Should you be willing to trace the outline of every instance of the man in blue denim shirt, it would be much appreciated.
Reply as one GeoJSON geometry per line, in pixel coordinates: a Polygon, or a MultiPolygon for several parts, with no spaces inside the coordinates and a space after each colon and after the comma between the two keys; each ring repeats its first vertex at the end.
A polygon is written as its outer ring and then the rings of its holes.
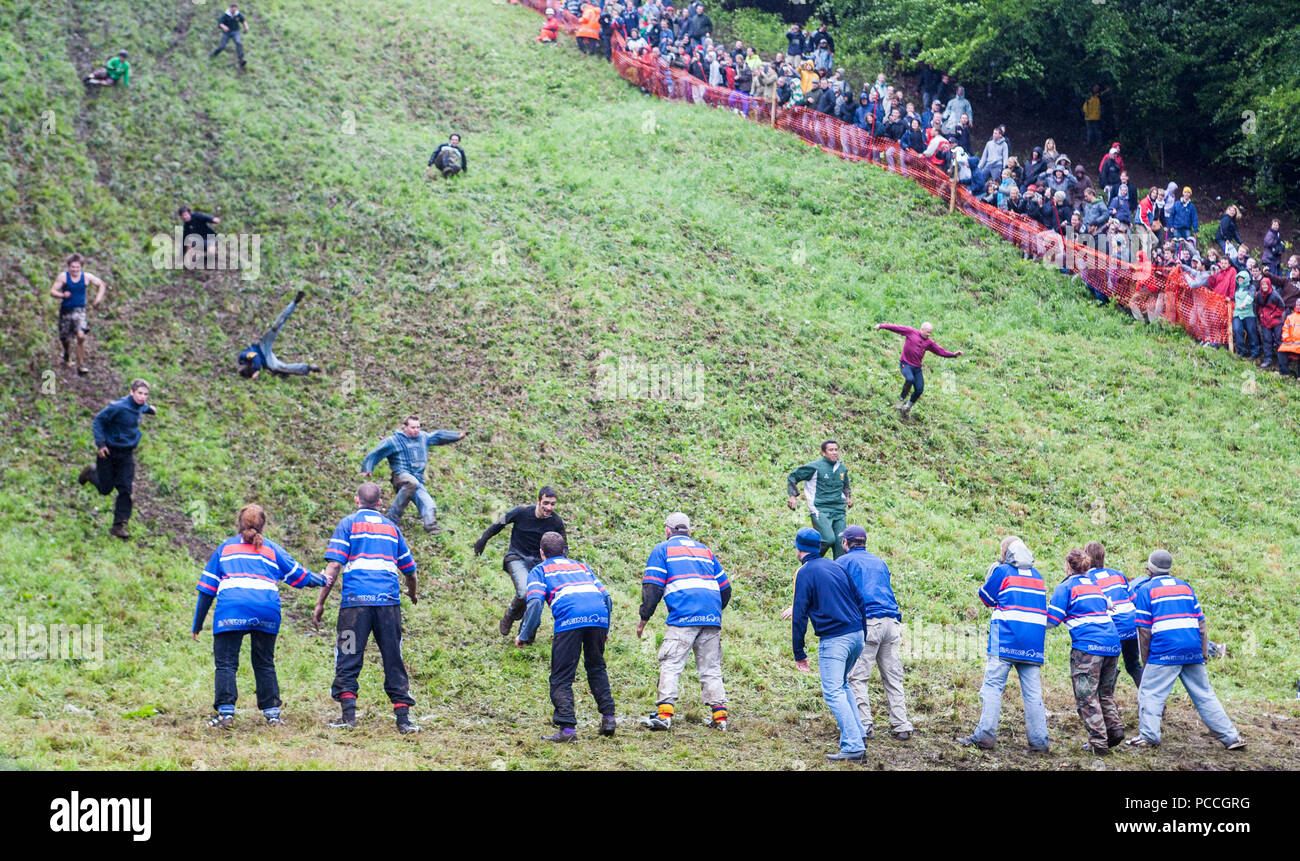
{"type": "Polygon", "coordinates": [[[466,432],[438,430],[431,433],[422,431],[419,417],[413,414],[404,419],[401,429],[387,438],[364,458],[361,470],[363,476],[369,477],[380,460],[387,459],[390,467],[392,484],[396,495],[387,515],[394,523],[398,522],[408,503],[414,498],[426,533],[437,534],[444,530],[437,522],[435,502],[424,486],[424,473],[427,463],[429,445],[442,445],[456,442],[467,436],[466,432]]]}

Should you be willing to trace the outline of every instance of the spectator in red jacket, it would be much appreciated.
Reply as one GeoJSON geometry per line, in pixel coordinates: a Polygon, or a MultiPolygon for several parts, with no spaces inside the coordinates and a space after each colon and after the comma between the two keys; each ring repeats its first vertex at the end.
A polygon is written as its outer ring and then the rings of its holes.
{"type": "Polygon", "coordinates": [[[1255,312],[1258,319],[1262,346],[1261,369],[1268,369],[1277,366],[1277,350],[1280,344],[1282,324],[1285,317],[1285,310],[1280,293],[1273,289],[1270,277],[1265,277],[1260,280],[1259,287],[1254,300],[1255,312]]]}

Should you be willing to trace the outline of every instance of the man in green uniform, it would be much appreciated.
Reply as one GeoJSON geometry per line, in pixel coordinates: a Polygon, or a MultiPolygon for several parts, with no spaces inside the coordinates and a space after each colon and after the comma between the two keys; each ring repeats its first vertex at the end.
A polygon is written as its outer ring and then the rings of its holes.
{"type": "Polygon", "coordinates": [[[821,536],[823,555],[829,547],[835,559],[844,553],[840,539],[846,525],[847,508],[852,506],[848,471],[839,460],[839,449],[836,440],[826,440],[821,445],[822,457],[791,472],[787,479],[789,509],[797,509],[798,492],[797,483],[803,481],[812,526],[817,529],[821,536]]]}

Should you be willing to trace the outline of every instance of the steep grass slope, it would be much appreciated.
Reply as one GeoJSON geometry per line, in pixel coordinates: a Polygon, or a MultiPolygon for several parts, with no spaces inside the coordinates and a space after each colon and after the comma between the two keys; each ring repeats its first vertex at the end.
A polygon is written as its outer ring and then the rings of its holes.
{"type": "MultiPolygon", "coordinates": [[[[784,508],[785,475],[829,435],[840,440],[872,547],[889,561],[906,619],[928,638],[981,637],[987,616],[973,595],[1003,533],[1024,535],[1053,583],[1066,550],[1096,537],[1133,574],[1152,546],[1169,547],[1232,655],[1212,668],[1220,694],[1253,743],[1246,757],[1228,757],[1204,736],[1185,696],[1171,703],[1167,744],[1158,755],[1115,758],[1110,767],[1296,767],[1297,610],[1290,575],[1300,551],[1290,500],[1296,481],[1297,390],[1170,333],[1140,328],[1085,301],[1081,287],[1033,264],[901,179],[834,159],[782,135],[715,112],[649,101],[571,45],[536,46],[534,13],[478,0],[260,4],[249,12],[248,72],[237,75],[230,55],[212,59],[215,8],[113,0],[20,3],[3,37],[0,107],[6,130],[0,252],[8,309],[0,334],[5,356],[0,623],[103,625],[104,661],[18,660],[0,662],[0,752],[21,767],[799,768],[818,764],[835,731],[814,679],[794,673],[780,608],[788,602],[793,533],[807,518],[784,508]],[[425,734],[400,740],[386,722],[377,662],[362,674],[363,729],[342,738],[329,734],[332,637],[311,631],[311,595],[287,592],[278,659],[289,729],[259,728],[245,663],[239,730],[215,737],[201,727],[211,702],[211,643],[188,638],[197,570],[248,499],[271,512],[269,535],[317,569],[331,528],[350,509],[361,457],[409,411],[472,436],[431,453],[430,485],[454,537],[409,534],[423,577],[421,604],[406,608],[406,654],[425,734]],[[627,728],[613,741],[554,751],[536,738],[547,722],[547,648],[509,648],[494,627],[509,588],[499,565],[504,536],[477,560],[468,545],[499,511],[530,498],[541,482],[557,485],[575,556],[591,563],[616,596],[608,664],[624,719],[654,703],[655,639],[634,637],[641,568],[669,510],[685,509],[735,578],[723,663],[737,732],[721,737],[686,724],[668,738],[627,728]],[[73,476],[90,456],[90,416],[137,374],[149,378],[160,414],[146,421],[135,541],[123,545],[106,536],[112,503],[77,487],[73,476]],[[260,236],[259,277],[154,269],[152,237],[171,231],[179,202],[222,215],[224,231],[260,236]],[[105,311],[93,316],[95,373],[81,380],[58,364],[49,284],[73,249],[111,284],[105,311]],[[931,362],[928,391],[911,423],[896,418],[898,340],[871,325],[926,320],[965,359],[931,362]],[[297,288],[310,294],[276,346],[281,356],[324,364],[321,378],[244,382],[232,372],[233,352],[258,335],[297,288]],[[85,93],[77,74],[123,44],[133,53],[132,87],[85,93]],[[463,133],[471,170],[452,183],[423,176],[429,149],[452,129],[463,133]],[[686,397],[654,398],[625,384],[640,366],[688,380],[686,397]]],[[[909,747],[879,742],[870,755],[882,767],[1080,767],[1063,632],[1052,633],[1045,679],[1057,754],[1051,761],[970,755],[948,740],[978,712],[979,644],[965,657],[915,650],[906,684],[919,735],[909,747]]],[[[1004,723],[1012,742],[1023,739],[1012,691],[1004,723]]],[[[682,695],[688,721],[699,718],[689,667],[682,695]]],[[[1125,679],[1120,702],[1133,725],[1136,697],[1125,679]]],[[[580,716],[592,715],[579,679],[580,716]]]]}

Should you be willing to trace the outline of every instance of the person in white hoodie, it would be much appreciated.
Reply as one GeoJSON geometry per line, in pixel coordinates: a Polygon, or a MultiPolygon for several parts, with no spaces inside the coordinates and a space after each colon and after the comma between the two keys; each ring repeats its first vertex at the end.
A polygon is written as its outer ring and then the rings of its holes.
{"type": "Polygon", "coordinates": [[[963,114],[968,115],[972,128],[974,124],[973,110],[970,103],[965,97],[964,87],[958,86],[956,92],[956,96],[948,101],[943,116],[944,123],[943,127],[945,134],[951,136],[963,114]]]}
{"type": "Polygon", "coordinates": [[[1044,647],[1047,618],[1047,599],[1044,579],[1033,567],[1033,555],[1018,536],[1006,536],[1001,540],[998,560],[990,568],[984,584],[977,594],[981,601],[993,610],[990,626],[988,658],[980,694],[983,706],[979,723],[971,735],[957,739],[960,744],[991,750],[995,747],[1004,686],[1012,668],[1017,671],[1023,701],[1029,750],[1035,753],[1050,752],[1045,707],[1042,699],[1040,669],[1044,659],[1044,647]]]}

